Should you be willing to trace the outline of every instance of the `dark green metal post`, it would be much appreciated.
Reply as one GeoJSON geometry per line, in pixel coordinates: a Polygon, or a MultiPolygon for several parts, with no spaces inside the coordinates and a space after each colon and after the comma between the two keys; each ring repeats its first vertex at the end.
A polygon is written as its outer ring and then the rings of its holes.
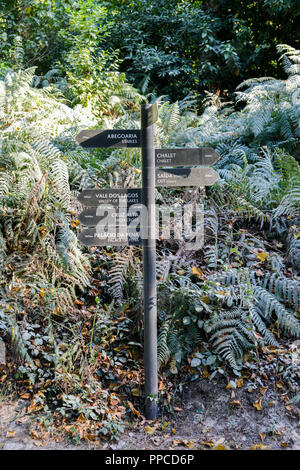
{"type": "Polygon", "coordinates": [[[153,134],[153,124],[148,125],[148,116],[150,105],[143,104],[141,108],[141,135],[142,157],[142,204],[147,210],[147,216],[144,221],[147,222],[147,238],[143,238],[143,261],[144,283],[144,360],[146,401],[145,406],[145,415],[147,419],[156,419],[157,415],[157,398],[158,394],[157,371],[157,303],[156,280],[156,262],[155,215],[155,158],[153,134]]]}

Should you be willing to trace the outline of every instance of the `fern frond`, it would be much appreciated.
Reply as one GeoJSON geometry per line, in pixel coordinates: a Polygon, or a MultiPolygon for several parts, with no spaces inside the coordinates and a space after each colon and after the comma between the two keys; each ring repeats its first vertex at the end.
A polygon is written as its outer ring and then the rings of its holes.
{"type": "Polygon", "coordinates": [[[131,264],[132,258],[132,249],[129,248],[127,251],[126,249],[119,253],[115,254],[115,261],[114,266],[110,269],[109,274],[109,278],[108,282],[110,286],[110,291],[119,302],[123,297],[123,288],[126,278],[126,274],[131,264]]]}

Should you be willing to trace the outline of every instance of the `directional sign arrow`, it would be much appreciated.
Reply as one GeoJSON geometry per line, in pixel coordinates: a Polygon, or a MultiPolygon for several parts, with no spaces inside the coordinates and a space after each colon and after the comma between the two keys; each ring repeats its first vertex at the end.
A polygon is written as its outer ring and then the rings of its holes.
{"type": "Polygon", "coordinates": [[[141,131],[138,129],[133,129],[117,130],[113,129],[109,130],[99,130],[96,129],[92,130],[82,130],[76,137],[77,143],[84,147],[88,148],[103,147],[114,147],[118,148],[123,147],[131,147],[136,148],[141,146],[140,141],[140,135],[141,131]]]}
{"type": "Polygon", "coordinates": [[[138,246],[142,244],[141,238],[139,233],[116,233],[111,227],[111,231],[103,232],[97,232],[95,228],[91,228],[82,231],[78,236],[79,240],[85,245],[90,246],[119,246],[134,245],[138,246]]]}
{"type": "Polygon", "coordinates": [[[156,166],[209,166],[214,164],[221,156],[212,148],[204,147],[202,148],[185,148],[163,149],[155,149],[155,162],[156,166]]]}
{"type": "Polygon", "coordinates": [[[156,186],[169,187],[192,186],[196,186],[201,187],[213,185],[219,178],[218,174],[213,168],[205,167],[199,168],[191,168],[169,169],[165,168],[156,170],[156,186]]]}
{"type": "Polygon", "coordinates": [[[141,188],[131,188],[129,189],[105,189],[85,190],[80,193],[78,197],[79,202],[86,206],[93,207],[98,206],[103,203],[112,205],[113,206],[120,206],[121,200],[123,206],[127,207],[131,205],[141,203],[141,188]]]}
{"type": "Polygon", "coordinates": [[[106,218],[110,212],[110,220],[115,221],[116,225],[125,225],[130,223],[134,220],[140,215],[141,209],[138,210],[135,206],[134,210],[130,210],[130,206],[126,208],[127,207],[120,209],[111,205],[107,206],[107,204],[102,204],[97,207],[91,207],[84,210],[79,214],[78,218],[83,225],[90,226],[94,226],[98,224],[102,220],[106,218]],[[115,210],[111,212],[112,206],[115,210]]]}

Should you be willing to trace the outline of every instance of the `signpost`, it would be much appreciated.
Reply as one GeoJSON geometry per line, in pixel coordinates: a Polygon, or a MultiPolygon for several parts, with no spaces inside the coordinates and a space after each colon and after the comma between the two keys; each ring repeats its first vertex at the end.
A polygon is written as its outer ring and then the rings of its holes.
{"type": "Polygon", "coordinates": [[[141,203],[141,188],[119,189],[111,189],[103,189],[85,190],[80,193],[78,197],[79,202],[89,207],[96,207],[103,203],[118,206],[121,200],[125,201],[127,206],[135,204],[141,203]]]}
{"type": "MultiPolygon", "coordinates": [[[[86,209],[79,214],[78,218],[83,225],[90,226],[96,226],[107,217],[113,206],[104,204],[98,207],[102,210],[100,210],[96,207],[86,209]]],[[[137,204],[131,209],[127,205],[127,209],[115,210],[111,215],[112,219],[116,221],[117,225],[119,225],[126,222],[127,226],[140,215],[141,209],[138,212],[137,208],[137,204]]]]}
{"type": "Polygon", "coordinates": [[[80,241],[84,244],[88,246],[122,246],[133,245],[138,246],[142,244],[139,234],[132,233],[128,233],[128,231],[120,232],[116,232],[114,227],[108,227],[108,232],[97,232],[97,229],[94,228],[90,229],[86,229],[81,232],[78,237],[80,241]]]}
{"type": "Polygon", "coordinates": [[[213,185],[217,181],[219,177],[217,172],[213,169],[208,167],[198,168],[181,168],[173,169],[165,168],[156,170],[156,185],[163,187],[196,186],[201,187],[213,185]]]}
{"type": "Polygon", "coordinates": [[[84,230],[78,237],[84,244],[92,246],[102,246],[109,245],[113,246],[136,245],[141,245],[141,239],[140,232],[136,233],[135,227],[127,227],[140,215],[141,209],[141,188],[133,188],[131,189],[105,189],[85,190],[79,195],[78,200],[88,208],[82,211],[78,217],[82,224],[89,226],[96,226],[92,229],[84,230]]]}
{"type": "Polygon", "coordinates": [[[86,190],[81,193],[78,198],[81,203],[87,207],[79,216],[79,220],[89,228],[85,229],[79,234],[79,238],[86,246],[110,246],[143,245],[144,303],[144,360],[146,401],[145,406],[145,415],[147,419],[156,419],[157,415],[158,384],[157,377],[157,303],[156,280],[155,186],[167,187],[196,186],[200,187],[209,186],[215,183],[219,177],[217,172],[208,166],[216,162],[220,156],[211,148],[154,149],[153,132],[153,124],[158,120],[158,113],[157,102],[152,105],[143,104],[141,108],[141,130],[84,130],[79,133],[76,138],[77,143],[86,148],[103,147],[141,147],[142,159],[142,188],[120,189],[104,189],[86,190]],[[162,166],[198,166],[198,168],[154,168],[162,166]]]}
{"type": "Polygon", "coordinates": [[[123,147],[131,147],[133,148],[140,147],[140,135],[141,131],[136,129],[132,130],[117,130],[114,129],[110,130],[84,130],[79,133],[76,137],[77,143],[84,147],[88,148],[105,147],[103,148],[112,147],[120,148],[123,147]]]}
{"type": "Polygon", "coordinates": [[[218,153],[214,149],[205,147],[203,148],[185,148],[163,149],[155,149],[155,162],[157,167],[164,166],[209,166],[214,164],[219,158],[218,153]]]}
{"type": "Polygon", "coordinates": [[[156,418],[157,414],[158,383],[157,374],[157,303],[156,280],[156,266],[155,211],[155,160],[153,130],[153,112],[150,120],[149,113],[151,110],[151,106],[144,104],[141,109],[141,131],[142,153],[142,203],[147,211],[146,232],[148,236],[143,241],[143,263],[144,285],[144,361],[146,401],[145,406],[146,418],[152,420],[156,418]]]}

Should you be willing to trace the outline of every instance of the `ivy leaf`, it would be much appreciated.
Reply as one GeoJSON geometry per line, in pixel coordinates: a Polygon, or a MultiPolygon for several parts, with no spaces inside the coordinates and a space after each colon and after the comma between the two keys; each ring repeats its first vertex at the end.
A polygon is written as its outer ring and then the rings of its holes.
{"type": "Polygon", "coordinates": [[[197,358],[193,358],[191,362],[191,367],[199,367],[197,366],[201,365],[201,360],[197,358]]]}

